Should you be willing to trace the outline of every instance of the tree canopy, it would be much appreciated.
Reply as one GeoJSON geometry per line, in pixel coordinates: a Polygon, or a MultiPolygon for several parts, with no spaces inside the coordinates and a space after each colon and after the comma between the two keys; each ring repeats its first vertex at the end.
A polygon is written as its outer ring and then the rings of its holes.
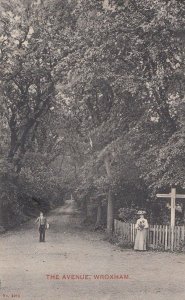
{"type": "Polygon", "coordinates": [[[151,0],[113,0],[109,1],[83,0],[25,1],[1,1],[0,26],[0,82],[1,130],[0,151],[2,156],[0,173],[4,183],[1,187],[3,191],[2,203],[14,201],[21,207],[21,197],[50,199],[50,203],[58,203],[60,199],[73,193],[81,203],[92,197],[104,195],[107,200],[111,196],[112,204],[132,206],[144,205],[143,198],[152,200],[157,190],[162,190],[176,184],[179,188],[185,187],[184,156],[184,50],[185,6],[182,1],[172,0],[167,1],[151,0]],[[8,191],[8,185],[13,187],[8,191]]]}

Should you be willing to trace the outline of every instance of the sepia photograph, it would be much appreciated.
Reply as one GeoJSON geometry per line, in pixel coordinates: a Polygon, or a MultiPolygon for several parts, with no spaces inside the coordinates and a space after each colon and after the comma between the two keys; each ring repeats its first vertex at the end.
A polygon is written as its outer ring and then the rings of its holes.
{"type": "Polygon", "coordinates": [[[0,299],[41,300],[185,300],[185,0],[0,0],[0,299]]]}

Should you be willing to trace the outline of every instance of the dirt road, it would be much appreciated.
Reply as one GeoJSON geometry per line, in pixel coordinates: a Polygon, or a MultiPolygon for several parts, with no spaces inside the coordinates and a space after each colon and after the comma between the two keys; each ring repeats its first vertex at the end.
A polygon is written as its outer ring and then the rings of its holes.
{"type": "Polygon", "coordinates": [[[0,295],[0,299],[49,300],[74,300],[133,300],[158,300],[171,299],[181,300],[185,299],[185,255],[181,254],[159,253],[150,252],[144,253],[137,253],[131,250],[120,251],[116,246],[111,245],[107,242],[102,240],[102,235],[97,233],[84,231],[80,225],[81,217],[77,214],[71,214],[75,209],[69,202],[63,209],[63,207],[52,212],[49,217],[50,228],[47,232],[46,243],[39,243],[37,229],[33,222],[25,225],[18,231],[10,232],[0,237],[0,278],[1,282],[0,295]]]}

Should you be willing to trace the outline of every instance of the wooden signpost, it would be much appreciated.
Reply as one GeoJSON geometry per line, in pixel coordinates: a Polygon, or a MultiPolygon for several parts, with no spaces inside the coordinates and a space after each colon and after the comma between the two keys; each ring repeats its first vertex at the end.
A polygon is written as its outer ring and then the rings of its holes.
{"type": "Polygon", "coordinates": [[[175,215],[176,201],[177,197],[179,199],[185,199],[185,195],[181,194],[176,194],[176,188],[172,188],[171,191],[171,193],[167,194],[157,194],[156,196],[159,198],[164,198],[165,200],[170,199],[171,199],[171,249],[173,252],[174,248],[174,237],[175,221],[175,215]],[[165,199],[166,198],[168,199],[165,199]]]}

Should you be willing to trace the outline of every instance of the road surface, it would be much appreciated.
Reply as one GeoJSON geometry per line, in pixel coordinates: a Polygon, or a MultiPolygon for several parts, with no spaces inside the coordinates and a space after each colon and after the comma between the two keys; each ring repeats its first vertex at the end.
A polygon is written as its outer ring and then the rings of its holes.
{"type": "Polygon", "coordinates": [[[129,250],[121,250],[115,246],[103,240],[103,235],[96,232],[89,232],[81,227],[81,216],[77,212],[73,204],[68,202],[65,206],[52,211],[49,216],[50,229],[47,231],[45,243],[38,243],[38,236],[37,227],[32,221],[25,225],[19,230],[12,231],[0,236],[0,278],[1,282],[0,295],[0,299],[43,300],[126,300],[162,300],[166,299],[171,300],[185,300],[185,254],[160,253],[154,252],[140,253],[129,250]]]}

